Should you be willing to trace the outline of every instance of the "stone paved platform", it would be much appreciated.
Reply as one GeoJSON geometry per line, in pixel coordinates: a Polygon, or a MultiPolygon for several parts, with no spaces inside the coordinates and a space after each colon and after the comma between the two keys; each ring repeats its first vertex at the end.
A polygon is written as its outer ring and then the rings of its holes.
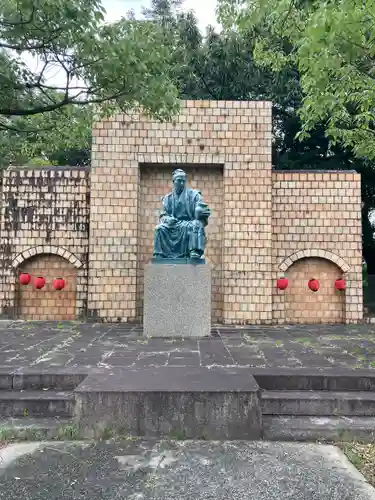
{"type": "Polygon", "coordinates": [[[102,324],[67,322],[16,322],[0,321],[0,369],[34,368],[39,369],[62,368],[81,369],[123,367],[184,366],[188,367],[213,365],[295,369],[306,368],[325,370],[335,368],[342,370],[375,369],[375,325],[333,325],[265,327],[214,327],[209,337],[198,339],[184,339],[142,338],[142,327],[122,324],[102,324]]]}

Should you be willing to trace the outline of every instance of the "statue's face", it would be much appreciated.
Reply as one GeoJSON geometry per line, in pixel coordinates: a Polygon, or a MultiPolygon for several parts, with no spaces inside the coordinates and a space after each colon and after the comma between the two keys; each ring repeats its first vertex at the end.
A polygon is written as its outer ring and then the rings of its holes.
{"type": "Polygon", "coordinates": [[[175,191],[178,193],[181,193],[185,187],[186,183],[186,177],[184,176],[179,176],[175,178],[173,182],[175,191]]]}

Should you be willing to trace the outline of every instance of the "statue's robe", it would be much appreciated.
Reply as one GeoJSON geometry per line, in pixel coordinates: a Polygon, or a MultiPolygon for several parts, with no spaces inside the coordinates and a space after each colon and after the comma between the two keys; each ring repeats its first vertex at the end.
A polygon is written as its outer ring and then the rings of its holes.
{"type": "Polygon", "coordinates": [[[202,199],[201,193],[197,190],[190,188],[185,188],[179,195],[173,191],[163,198],[163,211],[160,217],[160,224],[155,228],[154,245],[154,256],[173,259],[178,258],[188,258],[192,252],[199,256],[203,255],[205,246],[205,238],[204,223],[195,219],[195,210],[197,205],[202,199]],[[172,222],[168,221],[168,217],[173,217],[178,220],[172,222]]]}

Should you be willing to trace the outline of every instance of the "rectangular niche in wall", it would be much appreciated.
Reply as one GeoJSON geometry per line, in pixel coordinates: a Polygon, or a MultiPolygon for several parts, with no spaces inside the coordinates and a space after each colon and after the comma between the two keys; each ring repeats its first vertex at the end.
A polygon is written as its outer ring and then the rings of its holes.
{"type": "Polygon", "coordinates": [[[222,314],[222,291],[221,278],[223,215],[223,165],[209,165],[201,164],[197,165],[151,164],[140,164],[140,189],[138,217],[138,233],[139,237],[138,246],[138,285],[137,289],[138,301],[138,318],[142,318],[143,304],[143,285],[144,265],[152,258],[154,228],[158,222],[162,206],[161,200],[163,196],[172,190],[172,173],[177,167],[185,170],[188,176],[188,186],[200,190],[205,200],[208,204],[212,212],[207,229],[207,237],[206,260],[211,264],[212,272],[212,307],[213,321],[220,322],[222,314]]]}

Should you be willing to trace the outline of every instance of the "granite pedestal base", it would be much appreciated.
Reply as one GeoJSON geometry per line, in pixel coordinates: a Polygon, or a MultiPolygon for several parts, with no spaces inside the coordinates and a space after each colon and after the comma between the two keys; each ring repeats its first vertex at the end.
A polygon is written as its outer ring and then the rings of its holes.
{"type": "Polygon", "coordinates": [[[211,322],[211,272],[208,264],[174,264],[152,263],[145,266],[144,283],[144,335],[148,337],[202,337],[210,334],[211,322]]]}

